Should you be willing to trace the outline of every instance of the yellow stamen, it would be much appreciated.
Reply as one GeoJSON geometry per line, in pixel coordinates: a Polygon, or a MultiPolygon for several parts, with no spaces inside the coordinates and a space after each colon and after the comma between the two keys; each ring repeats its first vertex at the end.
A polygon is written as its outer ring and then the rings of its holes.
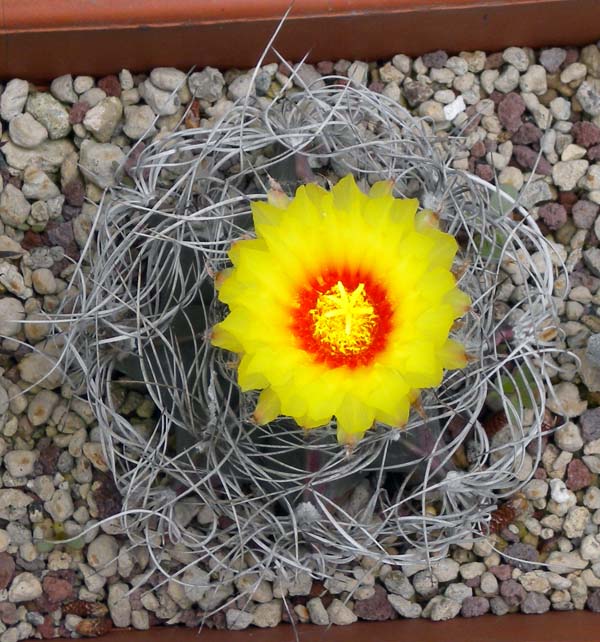
{"type": "Polygon", "coordinates": [[[316,307],[309,311],[314,321],[313,335],[333,351],[343,354],[356,354],[367,348],[371,344],[377,316],[366,295],[364,284],[360,283],[352,292],[348,292],[342,282],[338,281],[336,285],[317,297],[316,307]]]}

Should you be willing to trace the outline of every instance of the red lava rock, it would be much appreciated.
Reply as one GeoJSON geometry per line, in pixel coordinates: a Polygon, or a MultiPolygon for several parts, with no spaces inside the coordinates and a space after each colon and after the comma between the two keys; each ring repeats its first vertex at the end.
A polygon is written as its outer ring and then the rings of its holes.
{"type": "Polygon", "coordinates": [[[574,459],[568,464],[567,473],[566,485],[569,490],[576,491],[590,486],[593,480],[593,475],[589,469],[581,459],[574,459]]]}
{"type": "Polygon", "coordinates": [[[471,148],[471,156],[478,159],[485,156],[486,150],[485,144],[481,141],[477,141],[471,148]]]}
{"type": "Polygon", "coordinates": [[[376,93],[382,93],[385,86],[384,82],[378,81],[374,81],[369,84],[368,89],[373,92],[376,93]]]}
{"type": "Polygon", "coordinates": [[[201,119],[200,114],[200,103],[198,99],[193,99],[186,114],[184,122],[187,129],[199,128],[201,119]]]}
{"type": "Polygon", "coordinates": [[[527,572],[535,569],[536,567],[535,563],[539,561],[539,553],[532,545],[519,542],[510,545],[505,548],[502,555],[509,564],[525,572],[527,572]]]}
{"type": "Polygon", "coordinates": [[[0,552],[0,590],[7,588],[12,580],[15,572],[15,562],[12,556],[5,552],[0,552]]]}
{"type": "Polygon", "coordinates": [[[466,617],[478,617],[483,615],[488,612],[490,607],[489,600],[484,597],[466,597],[463,601],[461,609],[461,616],[466,617]]]}
{"type": "Polygon", "coordinates": [[[334,71],[334,63],[331,61],[322,61],[317,63],[316,67],[318,72],[322,75],[326,76],[327,75],[332,75],[334,71]]]}
{"type": "Polygon", "coordinates": [[[67,580],[48,575],[42,580],[42,585],[44,592],[50,601],[57,603],[61,603],[66,600],[71,600],[74,596],[74,585],[67,580]]]}
{"type": "MultiPolygon", "coordinates": [[[[136,169],[138,160],[141,154],[145,148],[145,144],[140,141],[132,148],[125,162],[124,169],[128,176],[133,177],[135,174],[136,169]]],[[[149,169],[144,170],[144,176],[149,175],[149,169]]]]}
{"type": "Polygon", "coordinates": [[[564,62],[564,68],[571,64],[578,61],[579,57],[579,50],[574,47],[567,47],[566,50],[566,56],[564,62]]]}
{"type": "Polygon", "coordinates": [[[411,107],[414,107],[427,100],[434,94],[433,89],[428,85],[422,82],[412,81],[404,84],[402,89],[405,97],[411,107]]]}
{"type": "MultiPolygon", "coordinates": [[[[76,632],[83,637],[100,637],[107,634],[113,628],[113,624],[111,620],[107,618],[98,619],[94,618],[89,619],[84,619],[79,622],[76,628],[76,632]]],[[[67,633],[65,636],[70,634],[67,633]]]]}
{"type": "Polygon", "coordinates": [[[24,237],[21,242],[21,246],[26,250],[30,250],[36,247],[39,247],[44,245],[43,239],[41,235],[30,230],[28,230],[24,233],[24,237]]]}
{"type": "Polygon", "coordinates": [[[62,606],[62,610],[64,614],[74,614],[84,618],[88,617],[95,618],[102,618],[108,614],[108,608],[106,605],[99,602],[90,602],[82,600],[75,600],[62,606]]]}
{"type": "Polygon", "coordinates": [[[74,259],[79,258],[79,249],[74,238],[73,227],[72,221],[59,222],[51,221],[47,225],[44,234],[46,240],[46,244],[50,246],[58,246],[62,247],[66,255],[74,259]]]}
{"type": "Polygon", "coordinates": [[[549,163],[545,158],[532,149],[528,147],[520,145],[515,145],[513,149],[513,158],[524,170],[531,170],[535,167],[535,172],[540,175],[551,175],[552,171],[551,165],[549,163]]]}
{"type": "Polygon", "coordinates": [[[496,53],[489,54],[486,58],[485,65],[485,69],[497,69],[501,67],[504,63],[503,56],[502,52],[494,52],[496,53]]]}
{"type": "Polygon", "coordinates": [[[568,214],[570,214],[572,210],[573,205],[577,202],[578,198],[574,191],[564,191],[559,193],[558,200],[560,204],[564,206],[568,214]]]}
{"type": "Polygon", "coordinates": [[[74,178],[63,186],[62,192],[65,197],[66,202],[71,206],[78,207],[80,208],[83,205],[85,196],[85,187],[83,181],[78,178],[74,178]]]}
{"type": "Polygon", "coordinates": [[[587,410],[580,416],[580,424],[581,432],[584,442],[586,443],[600,438],[600,407],[598,407],[593,409],[587,410]]]}
{"type": "Polygon", "coordinates": [[[526,145],[530,145],[537,142],[541,139],[542,135],[541,129],[531,122],[524,122],[513,135],[511,141],[512,139],[513,144],[526,145]]]}
{"type": "Polygon", "coordinates": [[[183,611],[180,617],[180,622],[185,626],[189,628],[197,628],[201,623],[203,618],[203,614],[200,610],[188,609],[183,611]]]}
{"type": "Polygon", "coordinates": [[[567,212],[564,206],[558,203],[546,203],[539,208],[539,215],[550,230],[557,230],[565,224],[567,220],[567,212]]]}
{"type": "Polygon", "coordinates": [[[97,86],[105,92],[109,96],[116,97],[120,97],[121,93],[121,85],[119,80],[116,75],[109,75],[102,78],[98,81],[97,86]]]}
{"type": "Polygon", "coordinates": [[[122,500],[118,490],[111,476],[105,473],[98,471],[94,477],[94,482],[92,485],[92,495],[98,509],[98,518],[105,519],[110,517],[121,511],[122,504],[122,500]]]}
{"type": "Polygon", "coordinates": [[[510,579],[501,582],[500,589],[500,594],[510,606],[518,606],[525,597],[526,593],[525,589],[514,579],[510,579]]]}
{"type": "Polygon", "coordinates": [[[500,102],[505,98],[506,94],[503,93],[496,90],[494,90],[489,96],[489,98],[493,101],[496,106],[497,107],[500,102]]]}
{"type": "Polygon", "coordinates": [[[38,625],[36,628],[36,630],[40,635],[42,639],[52,639],[57,637],[54,626],[52,618],[50,615],[46,615],[42,624],[38,625]]]}
{"type": "Polygon", "coordinates": [[[446,63],[448,59],[448,55],[445,51],[441,50],[436,51],[427,53],[422,56],[422,62],[426,67],[439,69],[443,67],[446,63]]]}
{"type": "Polygon", "coordinates": [[[600,160],[600,145],[596,145],[594,146],[589,148],[588,151],[587,155],[589,160],[592,161],[600,160]]]}
{"type": "Polygon", "coordinates": [[[40,441],[39,448],[40,453],[37,462],[41,465],[42,474],[47,475],[53,475],[56,471],[56,467],[58,459],[61,453],[60,449],[50,440],[46,439],[40,441]]]}
{"type": "Polygon", "coordinates": [[[600,144],[600,128],[589,121],[580,121],[573,125],[571,132],[574,137],[575,143],[583,147],[588,148],[600,144]]]}
{"type": "Polygon", "coordinates": [[[547,473],[544,468],[538,467],[534,473],[533,477],[536,479],[540,479],[543,480],[547,479],[547,473]]]}
{"type": "Polygon", "coordinates": [[[494,177],[494,173],[492,168],[489,164],[481,163],[476,166],[475,171],[477,176],[488,182],[492,182],[494,177]]]}
{"type": "Polygon", "coordinates": [[[90,104],[85,101],[78,101],[70,108],[69,113],[69,121],[71,125],[78,124],[82,123],[84,119],[85,115],[90,108],[90,104]]]}
{"type": "Polygon", "coordinates": [[[15,624],[19,621],[19,617],[17,613],[16,605],[8,602],[0,602],[0,619],[4,624],[11,625],[15,624]]]}
{"type": "Polygon", "coordinates": [[[588,609],[594,612],[600,612],[600,589],[596,589],[590,592],[586,604],[588,609]]]}
{"type": "Polygon", "coordinates": [[[384,621],[394,618],[395,612],[387,598],[387,594],[385,590],[382,586],[376,585],[374,595],[367,599],[355,601],[354,612],[359,618],[372,621],[384,621]]]}
{"type": "Polygon", "coordinates": [[[481,578],[482,577],[479,576],[464,580],[465,585],[472,588],[477,588],[480,586],[481,578]]]}
{"type": "Polygon", "coordinates": [[[522,123],[522,116],[526,108],[525,104],[521,96],[516,93],[512,92],[508,94],[499,102],[497,110],[498,117],[504,128],[510,132],[516,132],[520,127],[522,123]]]}
{"type": "Polygon", "coordinates": [[[42,594],[42,595],[31,603],[33,606],[33,610],[38,611],[43,614],[50,613],[54,611],[61,606],[60,604],[49,599],[46,594],[42,594]]]}
{"type": "Polygon", "coordinates": [[[589,201],[580,200],[572,206],[571,213],[576,227],[584,230],[588,230],[593,227],[598,215],[598,205],[589,201]]]}

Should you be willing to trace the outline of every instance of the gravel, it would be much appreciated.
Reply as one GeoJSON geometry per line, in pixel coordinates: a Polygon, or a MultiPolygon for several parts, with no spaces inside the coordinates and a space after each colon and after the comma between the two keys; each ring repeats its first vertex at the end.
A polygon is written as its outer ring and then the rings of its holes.
{"type": "MultiPolygon", "coordinates": [[[[263,67],[252,84],[251,73],[203,68],[188,74],[167,66],[136,75],[125,69],[103,78],[64,75],[52,80],[49,91],[38,91],[23,79],[8,80],[0,97],[0,113],[4,135],[0,193],[0,286],[0,332],[4,344],[0,389],[0,450],[5,468],[0,504],[0,590],[6,591],[0,610],[2,642],[33,637],[54,629],[66,636],[113,625],[143,629],[172,620],[196,627],[199,612],[227,605],[209,624],[234,630],[275,626],[292,618],[325,626],[403,617],[439,620],[519,611],[532,614],[586,607],[600,613],[600,492],[596,485],[600,467],[600,325],[596,319],[600,302],[600,50],[594,44],[580,50],[555,47],[536,52],[517,46],[496,54],[430,52],[414,60],[401,53],[377,67],[362,61],[325,61],[298,69],[302,82],[325,86],[321,74],[337,72],[374,88],[427,118],[441,137],[468,124],[464,155],[453,162],[478,176],[523,190],[522,201],[550,236],[571,273],[572,287],[565,305],[559,308],[566,346],[576,351],[581,363],[558,359],[556,398],[546,404],[553,430],[544,435],[542,460],[523,490],[528,506],[488,542],[450,550],[446,559],[411,570],[354,566],[322,583],[305,574],[291,579],[242,574],[221,586],[211,585],[211,568],[192,566],[183,573],[184,585],[162,586],[143,549],[129,550],[110,523],[79,537],[80,529],[120,510],[121,500],[111,480],[90,408],[72,395],[44,342],[49,329],[44,315],[56,304],[69,279],[65,255],[76,260],[87,239],[101,193],[127,173],[126,154],[142,137],[146,144],[185,121],[185,110],[192,102],[197,124],[209,124],[232,106],[229,100],[249,94],[266,103],[286,78],[277,64],[263,67]],[[47,545],[47,526],[75,539],[72,547],[47,545]],[[41,384],[20,397],[15,395],[41,376],[47,375],[41,384]],[[24,604],[29,610],[26,621],[18,618],[24,604]],[[27,342],[39,345],[38,351],[25,350],[27,342]],[[24,319],[42,323],[23,326],[24,319]]],[[[190,523],[213,526],[213,514],[206,506],[190,511],[190,523]]],[[[518,296],[519,283],[514,282],[506,297],[518,296]]]]}

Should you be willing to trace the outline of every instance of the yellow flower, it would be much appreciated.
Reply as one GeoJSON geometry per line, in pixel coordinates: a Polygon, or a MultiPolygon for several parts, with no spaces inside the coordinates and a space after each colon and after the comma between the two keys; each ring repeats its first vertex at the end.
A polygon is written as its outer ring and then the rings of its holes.
{"type": "Polygon", "coordinates": [[[349,175],[327,191],[315,185],[300,186],[292,200],[271,194],[268,202],[251,205],[257,238],[235,242],[228,253],[233,265],[218,277],[219,299],[230,307],[228,316],[213,329],[212,344],[239,354],[238,383],[242,391],[261,390],[255,413],[256,422],[265,423],[285,414],[307,429],[323,426],[336,416],[339,443],[353,444],[377,421],[396,427],[404,426],[419,389],[440,385],[444,369],[462,368],[466,363],[464,348],[448,336],[454,321],[469,308],[469,297],[458,289],[450,269],[457,249],[455,238],[437,229],[437,218],[429,211],[417,212],[417,201],[392,197],[390,181],[374,184],[368,196],[362,193],[349,175]]]}

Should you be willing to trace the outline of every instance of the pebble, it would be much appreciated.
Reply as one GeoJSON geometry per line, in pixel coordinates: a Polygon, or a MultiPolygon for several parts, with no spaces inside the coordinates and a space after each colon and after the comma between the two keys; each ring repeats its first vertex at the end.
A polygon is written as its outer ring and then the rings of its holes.
{"type": "Polygon", "coordinates": [[[579,459],[574,459],[567,465],[567,473],[566,486],[569,490],[574,491],[580,490],[589,487],[593,480],[592,475],[588,467],[579,459]]]}
{"type": "Polygon", "coordinates": [[[433,621],[444,621],[452,619],[458,615],[461,609],[461,604],[450,598],[438,595],[432,598],[423,610],[422,617],[431,619],[433,621]]]}
{"type": "Polygon", "coordinates": [[[563,191],[569,191],[575,188],[579,180],[583,178],[588,170],[589,164],[587,160],[573,160],[569,161],[560,161],[553,166],[552,171],[552,177],[555,184],[563,191]]]}
{"type": "Polygon", "coordinates": [[[529,592],[521,604],[521,609],[523,613],[530,614],[541,614],[547,612],[550,608],[551,603],[546,596],[541,593],[533,592],[529,592]]]}
{"type": "Polygon", "coordinates": [[[277,626],[281,622],[282,608],[282,604],[280,600],[273,600],[272,602],[264,604],[259,604],[256,608],[253,614],[253,625],[261,628],[272,628],[277,626]]]}
{"type": "Polygon", "coordinates": [[[535,569],[537,565],[535,564],[539,559],[539,553],[532,545],[518,542],[509,545],[503,551],[502,556],[507,563],[525,572],[535,569]]]}
{"type": "Polygon", "coordinates": [[[384,588],[379,585],[375,585],[373,595],[369,598],[360,600],[356,600],[354,607],[354,612],[360,619],[372,621],[385,621],[393,618],[394,614],[394,610],[391,604],[388,600],[387,594],[384,588]]]}
{"type": "Polygon", "coordinates": [[[92,182],[100,188],[105,188],[114,184],[116,173],[118,169],[125,159],[125,155],[121,148],[116,145],[108,143],[100,143],[86,139],[81,146],[80,165],[82,173],[92,182]]]}
{"type": "Polygon", "coordinates": [[[8,591],[8,597],[9,601],[14,603],[27,602],[37,599],[42,595],[42,585],[36,576],[28,572],[24,572],[14,577],[12,582],[8,591]]]}
{"type": "Polygon", "coordinates": [[[119,549],[119,545],[115,537],[105,534],[101,534],[89,544],[86,559],[90,567],[103,577],[109,578],[117,573],[117,561],[119,549]]]}
{"type": "Polygon", "coordinates": [[[432,571],[426,570],[422,570],[415,574],[412,579],[412,583],[416,592],[423,597],[430,597],[436,594],[438,589],[438,580],[432,571]]]}
{"type": "Polygon", "coordinates": [[[222,96],[225,83],[224,77],[219,70],[211,67],[205,67],[202,71],[192,73],[188,79],[188,86],[191,93],[194,97],[210,102],[216,102],[222,96]]]}
{"type": "Polygon", "coordinates": [[[467,597],[462,603],[460,612],[461,616],[469,618],[472,617],[478,617],[483,615],[488,612],[490,608],[490,604],[488,599],[484,597],[467,597]]]}
{"type": "Polygon", "coordinates": [[[540,54],[540,62],[551,75],[558,71],[565,60],[567,55],[565,49],[555,47],[553,48],[545,49],[540,54]]]}
{"type": "Polygon", "coordinates": [[[539,208],[538,216],[542,219],[549,229],[554,230],[560,229],[567,221],[567,213],[565,207],[558,203],[546,203],[539,208]]]}
{"type": "Polygon", "coordinates": [[[580,398],[579,389],[572,382],[561,382],[553,388],[557,399],[548,399],[547,404],[547,408],[555,414],[570,418],[577,417],[583,413],[587,407],[587,402],[580,398]]]}
{"type": "Polygon", "coordinates": [[[162,90],[155,86],[150,80],[146,80],[139,87],[140,93],[155,113],[160,116],[167,116],[175,114],[181,105],[181,101],[177,93],[162,90]]]}
{"type": "Polygon", "coordinates": [[[63,138],[69,134],[71,127],[69,120],[69,112],[52,94],[45,92],[39,92],[30,95],[27,101],[26,109],[47,131],[50,139],[55,140],[63,138]]]}
{"type": "Polygon", "coordinates": [[[27,219],[31,210],[31,206],[26,199],[22,192],[12,184],[8,183],[0,195],[0,219],[6,224],[15,227],[22,225],[27,219]]]}
{"type": "Polygon", "coordinates": [[[109,586],[107,603],[110,613],[111,618],[115,626],[125,628],[131,626],[131,607],[130,600],[128,595],[129,591],[128,585],[122,582],[118,582],[109,586]]]}
{"type": "Polygon", "coordinates": [[[234,608],[230,608],[225,612],[227,629],[232,630],[243,630],[249,627],[253,622],[254,617],[251,613],[234,608]]]}
{"type": "Polygon", "coordinates": [[[342,626],[351,624],[357,621],[358,619],[357,615],[339,599],[333,599],[327,610],[330,623],[335,625],[342,626]]]}
{"type": "Polygon", "coordinates": [[[19,114],[12,119],[9,124],[9,135],[13,143],[27,149],[35,148],[45,141],[48,137],[48,133],[47,129],[28,113],[19,114]]]}
{"type": "Polygon", "coordinates": [[[171,67],[159,67],[153,69],[150,74],[150,80],[153,85],[159,89],[171,92],[179,89],[186,84],[186,74],[178,69],[171,67]]]}
{"type": "Polygon", "coordinates": [[[522,92],[530,92],[539,95],[545,94],[548,88],[547,84],[546,71],[541,65],[531,65],[521,77],[519,85],[522,92]]]}
{"type": "Polygon", "coordinates": [[[546,560],[550,571],[562,574],[571,573],[578,570],[582,570],[588,566],[588,561],[582,558],[579,552],[574,552],[552,551],[546,560]]]}
{"type": "MultiPolygon", "coordinates": [[[[590,335],[587,342],[586,351],[586,356],[593,366],[600,368],[600,333],[590,335]]],[[[2,315],[0,310],[0,319],[2,315]]]]}
{"type": "Polygon", "coordinates": [[[141,140],[154,134],[156,130],[154,126],[156,116],[152,110],[147,104],[140,106],[127,106],[124,111],[125,115],[125,122],[123,128],[124,133],[133,140],[141,140]]]}
{"type": "Polygon", "coordinates": [[[10,121],[23,112],[27,100],[29,89],[29,83],[21,79],[12,79],[6,85],[0,97],[0,115],[3,120],[10,121]]]}
{"type": "Polygon", "coordinates": [[[591,116],[594,117],[600,115],[600,88],[597,81],[593,84],[591,80],[589,81],[583,81],[576,92],[576,97],[583,110],[591,116]]]}
{"type": "Polygon", "coordinates": [[[68,74],[67,75],[63,75],[56,78],[51,82],[50,91],[57,100],[68,103],[75,103],[78,99],[77,93],[75,92],[73,79],[72,75],[68,74]]]}
{"type": "Polygon", "coordinates": [[[4,457],[4,463],[9,474],[16,479],[29,476],[33,473],[34,466],[38,456],[38,451],[20,450],[13,450],[6,453],[4,457]]]}
{"type": "Polygon", "coordinates": [[[314,624],[323,626],[327,626],[330,622],[328,613],[323,604],[321,598],[316,597],[309,600],[306,605],[308,609],[311,621],[314,624]]]}
{"type": "Polygon", "coordinates": [[[73,515],[74,509],[74,504],[69,490],[57,489],[54,493],[51,500],[45,503],[44,506],[45,510],[49,513],[55,522],[63,523],[73,515]]]}
{"type": "Polygon", "coordinates": [[[83,120],[83,124],[86,129],[91,132],[96,140],[101,143],[106,143],[110,141],[121,119],[123,112],[122,102],[118,98],[110,96],[102,100],[96,105],[87,111],[83,120]]]}
{"type": "Polygon", "coordinates": [[[21,322],[25,318],[25,314],[23,305],[17,298],[6,296],[0,297],[0,334],[4,337],[11,337],[16,335],[22,326],[21,322]]]}

